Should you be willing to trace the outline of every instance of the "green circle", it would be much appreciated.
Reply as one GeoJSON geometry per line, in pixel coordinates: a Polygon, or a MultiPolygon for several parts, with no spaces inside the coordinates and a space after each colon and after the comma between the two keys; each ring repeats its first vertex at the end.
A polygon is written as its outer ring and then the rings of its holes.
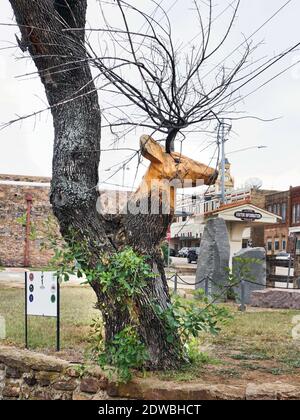
{"type": "Polygon", "coordinates": [[[55,295],[51,295],[51,302],[54,303],[55,303],[56,299],[56,296],[55,295]]]}

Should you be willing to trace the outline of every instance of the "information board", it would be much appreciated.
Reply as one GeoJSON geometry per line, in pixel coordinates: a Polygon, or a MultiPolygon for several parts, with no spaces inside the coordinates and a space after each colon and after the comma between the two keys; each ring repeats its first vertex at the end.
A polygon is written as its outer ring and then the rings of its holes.
{"type": "Polygon", "coordinates": [[[53,272],[26,272],[26,301],[27,315],[41,316],[48,317],[58,317],[58,283],[57,278],[53,272]]]}

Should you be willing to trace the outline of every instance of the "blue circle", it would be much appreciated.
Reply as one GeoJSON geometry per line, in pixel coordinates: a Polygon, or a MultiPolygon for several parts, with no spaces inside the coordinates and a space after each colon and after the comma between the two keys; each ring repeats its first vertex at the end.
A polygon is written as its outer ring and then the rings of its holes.
{"type": "Polygon", "coordinates": [[[29,294],[29,301],[32,302],[33,302],[34,298],[35,297],[31,294],[30,296],[29,294]]]}

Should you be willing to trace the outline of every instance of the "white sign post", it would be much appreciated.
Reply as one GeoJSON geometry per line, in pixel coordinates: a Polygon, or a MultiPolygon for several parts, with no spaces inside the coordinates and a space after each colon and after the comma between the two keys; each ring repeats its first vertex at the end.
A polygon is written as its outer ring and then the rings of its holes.
{"type": "Polygon", "coordinates": [[[60,345],[60,317],[59,306],[60,300],[59,287],[59,283],[57,278],[53,272],[26,272],[25,275],[25,338],[26,348],[28,348],[28,316],[56,317],[57,321],[57,351],[59,351],[60,345]]]}

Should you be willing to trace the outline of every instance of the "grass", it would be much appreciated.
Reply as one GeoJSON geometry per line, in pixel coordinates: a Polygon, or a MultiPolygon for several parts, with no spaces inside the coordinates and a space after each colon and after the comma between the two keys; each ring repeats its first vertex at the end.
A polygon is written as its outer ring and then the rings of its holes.
{"type": "MultiPolygon", "coordinates": [[[[92,289],[88,288],[63,287],[61,290],[61,339],[62,349],[66,350],[76,348],[82,351],[86,344],[91,322],[100,313],[93,307],[96,302],[92,289]]],[[[4,341],[8,344],[24,345],[24,337],[25,333],[24,324],[24,290],[17,288],[0,288],[0,314],[5,317],[6,325],[6,333],[7,339],[4,341]]],[[[28,325],[29,347],[36,350],[48,349],[50,350],[55,348],[56,332],[56,319],[52,318],[33,317],[29,317],[28,325]]]]}
{"type": "Polygon", "coordinates": [[[231,351],[238,351],[231,357],[237,360],[270,360],[285,361],[289,359],[296,360],[300,360],[300,343],[295,342],[292,338],[292,331],[293,327],[292,320],[295,315],[299,315],[299,311],[291,310],[263,310],[252,312],[241,313],[234,310],[234,319],[223,329],[219,335],[213,338],[213,342],[215,346],[227,349],[231,351]]]}
{"type": "MultiPolygon", "coordinates": [[[[228,321],[217,336],[204,334],[199,341],[200,353],[192,365],[184,367],[181,371],[158,374],[161,379],[183,381],[194,380],[208,374],[214,375],[222,380],[237,379],[241,378],[245,375],[261,374],[274,376],[274,380],[281,375],[295,375],[300,377],[300,343],[292,339],[293,316],[299,315],[299,311],[289,310],[255,310],[250,308],[246,313],[240,313],[234,305],[227,305],[233,315],[233,319],[228,321]]],[[[100,315],[94,307],[96,300],[92,289],[85,287],[61,287],[61,335],[62,353],[82,362],[87,344],[91,321],[100,315]]],[[[3,343],[24,346],[24,290],[17,288],[9,288],[1,287],[0,292],[0,315],[5,316],[7,337],[3,343]]],[[[29,348],[51,352],[55,350],[55,319],[31,317],[29,321],[29,348]]]]}

